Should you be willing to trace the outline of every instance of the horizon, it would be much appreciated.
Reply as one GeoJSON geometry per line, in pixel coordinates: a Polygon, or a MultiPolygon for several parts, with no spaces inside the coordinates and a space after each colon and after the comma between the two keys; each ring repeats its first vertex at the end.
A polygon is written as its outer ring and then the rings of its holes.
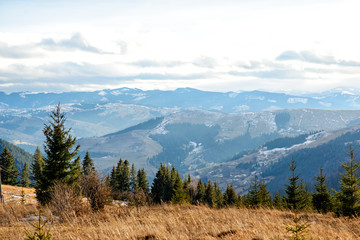
{"type": "Polygon", "coordinates": [[[360,77],[360,58],[355,51],[360,41],[360,35],[356,30],[360,17],[357,13],[360,3],[353,0],[340,1],[334,0],[325,0],[290,2],[279,0],[233,1],[193,1],[171,2],[156,0],[149,3],[143,0],[129,1],[106,0],[101,2],[80,0],[75,2],[69,0],[48,2],[42,0],[26,1],[0,1],[0,90],[6,92],[48,92],[93,91],[125,87],[146,90],[171,90],[188,87],[205,91],[227,92],[232,91],[262,91],[298,94],[307,94],[324,92],[337,88],[357,88],[360,77]]]}

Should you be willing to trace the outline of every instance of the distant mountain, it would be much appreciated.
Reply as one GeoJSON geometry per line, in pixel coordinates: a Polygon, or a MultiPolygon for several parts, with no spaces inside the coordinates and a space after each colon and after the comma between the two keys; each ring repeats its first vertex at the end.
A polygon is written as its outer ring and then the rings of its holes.
{"type": "Polygon", "coordinates": [[[268,110],[279,109],[309,108],[330,109],[358,109],[360,105],[360,91],[338,89],[321,94],[316,94],[300,96],[278,93],[257,91],[241,92],[213,92],[205,91],[189,88],[182,88],[172,91],[166,91],[156,90],[144,91],[139,89],[121,88],[120,89],[96,91],[92,92],[75,92],[53,93],[38,93],[22,92],[7,94],[0,92],[0,109],[20,109],[29,108],[34,109],[57,104],[60,102],[63,104],[97,104],[102,105],[110,103],[117,103],[137,105],[153,108],[173,108],[181,110],[192,109],[198,109],[212,111],[219,111],[228,113],[241,112],[256,112],[268,110]]]}
{"type": "Polygon", "coordinates": [[[29,167],[31,165],[33,156],[32,155],[21,148],[4,140],[0,138],[0,153],[4,151],[5,146],[7,147],[14,157],[18,169],[22,169],[24,163],[27,163],[29,167]]]}
{"type": "Polygon", "coordinates": [[[215,165],[192,172],[199,177],[218,181],[222,187],[226,187],[226,184],[233,184],[239,192],[247,192],[250,183],[254,178],[255,174],[264,179],[268,187],[273,193],[278,190],[282,190],[288,181],[289,171],[289,163],[292,157],[296,160],[297,167],[296,171],[308,186],[310,190],[313,189],[315,180],[314,176],[318,174],[319,168],[323,168],[324,172],[327,177],[327,182],[331,188],[339,189],[338,181],[343,170],[340,163],[348,161],[349,146],[351,145],[358,161],[360,154],[360,125],[356,125],[339,130],[331,131],[323,131],[308,135],[302,135],[292,139],[293,143],[291,146],[287,145],[288,142],[286,138],[281,138],[266,144],[249,154],[233,158],[231,161],[215,165]]]}
{"type": "MultiPolygon", "coordinates": [[[[154,173],[160,162],[172,164],[179,169],[182,174],[190,172],[203,177],[208,176],[216,179],[216,173],[223,170],[206,171],[201,169],[210,169],[220,163],[229,162],[232,158],[246,154],[268,142],[280,137],[289,136],[296,136],[300,134],[323,130],[333,130],[346,127],[360,119],[360,111],[337,111],[306,109],[283,110],[254,113],[228,114],[200,110],[182,111],[160,117],[118,132],[100,137],[86,138],[79,139],[82,152],[89,151],[98,168],[109,170],[121,157],[135,163],[139,167],[149,168],[150,176],[154,173]]],[[[302,142],[307,136],[301,136],[294,143],[302,142]]],[[[280,144],[275,141],[273,145],[280,144]]]]}

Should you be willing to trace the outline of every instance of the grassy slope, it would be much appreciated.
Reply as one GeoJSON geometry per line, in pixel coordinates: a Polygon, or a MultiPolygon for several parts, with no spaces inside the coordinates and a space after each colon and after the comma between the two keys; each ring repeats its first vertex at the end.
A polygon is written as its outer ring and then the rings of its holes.
{"type": "MultiPolygon", "coordinates": [[[[279,238],[288,239],[285,226],[292,224],[292,213],[287,211],[271,210],[263,209],[259,210],[239,209],[233,208],[217,210],[202,206],[189,206],[169,205],[134,208],[114,206],[107,206],[106,211],[99,213],[92,213],[85,211],[78,217],[65,223],[52,215],[48,209],[44,209],[44,215],[53,220],[47,227],[53,235],[53,239],[250,239],[268,239],[279,238]]],[[[315,239],[359,239],[360,231],[358,227],[360,223],[359,219],[334,218],[330,215],[324,215],[312,213],[302,214],[304,220],[310,223],[308,237],[315,239]]],[[[21,239],[25,238],[24,229],[32,230],[30,223],[22,218],[33,216],[37,212],[35,204],[6,203],[0,207],[0,239],[21,239]]],[[[27,189],[27,193],[32,194],[31,190],[27,189]]],[[[8,191],[12,188],[16,191],[20,190],[12,187],[8,191]]]]}

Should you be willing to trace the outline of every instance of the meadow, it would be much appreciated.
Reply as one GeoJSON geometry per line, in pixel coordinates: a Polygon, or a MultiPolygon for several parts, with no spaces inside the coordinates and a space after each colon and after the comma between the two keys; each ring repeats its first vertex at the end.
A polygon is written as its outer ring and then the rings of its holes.
{"type": "MultiPolygon", "coordinates": [[[[270,239],[290,239],[291,233],[287,232],[286,227],[294,225],[294,213],[287,210],[232,208],[217,209],[206,206],[180,205],[173,205],[169,204],[137,207],[129,207],[116,203],[106,206],[105,210],[100,212],[92,212],[84,201],[80,212],[65,213],[60,216],[55,216],[49,208],[43,208],[41,215],[44,222],[46,218],[47,223],[44,228],[52,234],[52,239],[132,239],[247,239],[251,240],[270,239]]],[[[6,202],[0,206],[0,239],[25,239],[25,229],[31,233],[35,231],[32,224],[36,224],[39,213],[37,205],[34,201],[33,189],[27,188],[23,191],[19,187],[5,186],[3,190],[6,202]]],[[[305,234],[307,239],[360,239],[360,220],[356,218],[335,217],[330,213],[325,215],[311,212],[297,214],[301,219],[300,223],[309,225],[305,234]]]]}

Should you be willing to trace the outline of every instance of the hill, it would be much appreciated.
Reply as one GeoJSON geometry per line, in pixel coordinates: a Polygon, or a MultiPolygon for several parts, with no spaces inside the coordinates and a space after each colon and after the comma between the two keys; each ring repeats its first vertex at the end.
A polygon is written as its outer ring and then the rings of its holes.
{"type": "Polygon", "coordinates": [[[29,167],[32,162],[32,155],[21,148],[4,140],[0,138],[0,152],[2,152],[6,146],[12,154],[13,155],[18,169],[22,169],[23,164],[26,163],[27,163],[29,167]]]}
{"type": "Polygon", "coordinates": [[[360,146],[359,142],[360,136],[360,124],[355,126],[333,131],[323,131],[307,135],[301,135],[291,141],[295,141],[290,145],[284,145],[284,143],[289,143],[288,138],[283,138],[267,143],[251,153],[232,158],[230,161],[215,165],[193,172],[193,174],[206,179],[216,180],[224,187],[228,184],[233,184],[238,191],[243,192],[247,191],[250,183],[253,179],[255,174],[263,178],[269,188],[273,193],[278,190],[282,190],[287,181],[289,173],[288,166],[292,157],[296,160],[297,167],[296,171],[312,191],[315,180],[314,176],[318,174],[319,168],[323,168],[325,174],[330,188],[338,189],[338,183],[340,175],[343,171],[340,163],[345,162],[349,159],[346,153],[349,152],[349,144],[353,149],[358,159],[360,152],[360,146]]]}

